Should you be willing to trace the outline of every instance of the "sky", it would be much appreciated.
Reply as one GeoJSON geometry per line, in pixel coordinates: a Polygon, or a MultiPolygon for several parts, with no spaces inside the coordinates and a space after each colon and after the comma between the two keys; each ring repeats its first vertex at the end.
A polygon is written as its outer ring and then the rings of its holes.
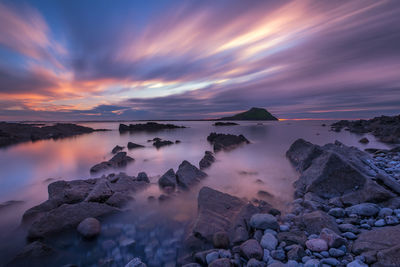
{"type": "Polygon", "coordinates": [[[90,0],[75,1],[65,0],[34,0],[30,1],[0,0],[0,120],[12,121],[25,120],[122,120],[149,119],[210,119],[237,113],[253,107],[263,107],[281,119],[369,118],[381,115],[400,114],[400,2],[396,0],[388,1],[344,1],[222,0],[199,1],[189,0],[126,1],[90,0]]]}

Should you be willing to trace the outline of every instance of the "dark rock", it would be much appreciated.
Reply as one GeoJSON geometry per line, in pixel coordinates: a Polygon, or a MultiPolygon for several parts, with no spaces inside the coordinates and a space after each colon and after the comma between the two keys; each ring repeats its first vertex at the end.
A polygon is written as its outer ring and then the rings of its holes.
{"type": "Polygon", "coordinates": [[[214,233],[213,238],[213,246],[216,248],[224,248],[224,249],[229,247],[230,243],[229,237],[228,233],[224,231],[222,231],[214,233]]]}
{"type": "Polygon", "coordinates": [[[230,150],[242,144],[249,144],[250,142],[242,135],[236,136],[238,135],[228,134],[223,134],[211,133],[207,138],[207,139],[213,146],[214,152],[217,152],[223,150],[230,150]]]}
{"type": "Polygon", "coordinates": [[[230,261],[229,259],[225,258],[219,258],[221,259],[217,259],[212,262],[207,266],[212,267],[231,267],[233,266],[230,261]]]}
{"type": "Polygon", "coordinates": [[[183,126],[178,126],[171,124],[162,124],[154,122],[148,122],[144,124],[130,124],[129,126],[124,124],[120,124],[119,129],[120,132],[127,132],[127,131],[131,132],[140,131],[144,131],[153,132],[168,129],[170,129],[187,128],[183,126]]]}
{"type": "Polygon", "coordinates": [[[399,244],[395,246],[378,252],[376,256],[378,261],[374,264],[371,266],[380,266],[391,267],[395,267],[399,266],[400,260],[400,244],[399,244]]]}
{"type": "Polygon", "coordinates": [[[132,142],[128,142],[127,146],[129,150],[130,149],[142,148],[145,146],[137,144],[132,142]]]}
{"type": "Polygon", "coordinates": [[[99,221],[97,219],[93,218],[87,218],[80,222],[77,228],[77,231],[85,238],[91,238],[95,237],[100,234],[101,229],[101,225],[99,221]]]}
{"type": "Polygon", "coordinates": [[[116,154],[116,153],[121,151],[125,148],[121,146],[116,145],[118,146],[115,146],[112,150],[112,154],[116,154]]]}
{"type": "Polygon", "coordinates": [[[180,164],[177,172],[176,173],[176,180],[178,185],[186,189],[187,189],[192,185],[198,182],[207,176],[207,174],[200,170],[196,167],[187,161],[185,160],[180,164]]]}
{"type": "Polygon", "coordinates": [[[359,140],[359,142],[363,144],[365,144],[369,143],[369,142],[368,138],[365,137],[359,140]]]}
{"type": "Polygon", "coordinates": [[[136,180],[139,181],[143,181],[147,183],[150,183],[150,181],[146,173],[144,172],[140,172],[140,174],[139,172],[136,180]]]}
{"type": "Polygon", "coordinates": [[[203,170],[210,167],[215,161],[215,159],[214,154],[210,151],[206,151],[204,156],[203,157],[200,161],[199,164],[200,170],[203,170]]]}
{"type": "Polygon", "coordinates": [[[162,147],[167,146],[174,144],[174,142],[167,140],[157,140],[153,143],[153,147],[154,146],[158,149],[162,147]]]}
{"type": "Polygon", "coordinates": [[[108,205],[113,206],[118,208],[122,208],[126,206],[130,201],[134,200],[135,199],[131,196],[125,193],[116,192],[110,197],[108,199],[105,203],[108,205]]]}
{"type": "Polygon", "coordinates": [[[217,122],[212,125],[214,126],[232,126],[239,125],[239,124],[232,122],[217,122]]]}
{"type": "Polygon", "coordinates": [[[105,171],[112,168],[119,168],[124,167],[130,162],[134,161],[134,159],[128,156],[126,152],[119,152],[109,160],[98,164],[92,167],[90,170],[91,173],[96,173],[101,171],[105,171]]]}
{"type": "Polygon", "coordinates": [[[271,229],[275,230],[279,229],[279,225],[276,218],[273,215],[269,214],[255,214],[251,217],[250,222],[251,227],[255,228],[256,229],[261,229],[263,230],[267,229],[271,229]]]}
{"type": "MultiPolygon", "coordinates": [[[[36,241],[31,243],[24,247],[22,251],[10,262],[5,266],[46,266],[46,264],[49,264],[54,256],[56,256],[56,251],[51,247],[39,241],[36,241]]],[[[52,265],[47,265],[50,266],[52,265]]]]}
{"type": "Polygon", "coordinates": [[[114,192],[110,187],[110,183],[109,183],[106,179],[97,181],[93,188],[88,195],[85,200],[85,201],[94,202],[99,202],[103,203],[109,199],[114,193],[114,192]]]}
{"type": "Polygon", "coordinates": [[[264,253],[262,248],[259,243],[255,240],[254,239],[250,239],[243,243],[240,247],[240,251],[243,256],[247,259],[249,259],[254,258],[258,260],[262,260],[264,253]]]}
{"type": "Polygon", "coordinates": [[[295,218],[295,223],[302,229],[306,231],[311,234],[319,234],[323,228],[328,228],[332,230],[337,233],[341,233],[340,232],[336,223],[333,217],[330,216],[324,212],[319,210],[308,213],[302,215],[295,218]]]}
{"type": "Polygon", "coordinates": [[[234,115],[235,116],[225,117],[224,117],[219,120],[251,120],[255,121],[260,120],[272,120],[276,121],[279,120],[275,117],[265,109],[263,108],[259,108],[253,107],[247,111],[234,115]]]}
{"type": "Polygon", "coordinates": [[[359,204],[346,208],[346,212],[349,214],[356,214],[362,216],[373,216],[379,213],[379,208],[376,204],[370,203],[361,203],[363,204],[359,204]]]}
{"type": "Polygon", "coordinates": [[[166,187],[175,187],[177,183],[176,179],[176,175],[173,169],[171,168],[163,175],[159,178],[158,182],[159,186],[163,188],[166,187]]]}
{"type": "Polygon", "coordinates": [[[307,241],[307,237],[304,231],[296,230],[292,230],[294,231],[286,232],[279,232],[277,235],[278,240],[280,243],[284,242],[288,245],[299,245],[303,247],[305,246],[305,242],[307,241]]]}
{"type": "Polygon", "coordinates": [[[339,198],[342,203],[346,205],[353,205],[367,202],[378,203],[384,202],[396,196],[393,193],[383,187],[379,185],[374,181],[368,179],[364,185],[364,186],[354,192],[349,193],[339,198]]]}
{"type": "Polygon", "coordinates": [[[249,260],[246,266],[247,267],[265,267],[267,266],[266,263],[257,260],[253,258],[249,260]]]}
{"type": "Polygon", "coordinates": [[[306,254],[302,246],[298,245],[293,245],[293,247],[288,251],[287,256],[289,260],[301,261],[304,256],[306,256],[306,254]]]}
{"type": "Polygon", "coordinates": [[[327,228],[323,228],[325,229],[322,229],[320,234],[320,238],[326,241],[329,247],[337,248],[343,245],[346,245],[346,239],[343,238],[333,231],[327,228]]]}

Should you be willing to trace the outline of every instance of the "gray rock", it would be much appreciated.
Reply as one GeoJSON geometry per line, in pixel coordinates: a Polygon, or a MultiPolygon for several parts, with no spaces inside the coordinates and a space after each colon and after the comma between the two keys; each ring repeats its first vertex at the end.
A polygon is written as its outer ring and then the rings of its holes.
{"type": "Polygon", "coordinates": [[[284,250],[280,249],[276,249],[278,250],[272,250],[270,254],[272,258],[277,260],[281,261],[285,260],[286,256],[284,250]]]}
{"type": "Polygon", "coordinates": [[[200,159],[199,166],[200,170],[203,170],[208,168],[215,162],[215,158],[213,153],[210,151],[206,151],[205,154],[201,160],[200,159]]]}
{"type": "Polygon", "coordinates": [[[329,251],[330,256],[337,258],[337,257],[341,257],[345,255],[345,252],[342,250],[334,248],[330,248],[329,251]]]}
{"type": "Polygon", "coordinates": [[[305,256],[306,256],[305,252],[302,246],[298,245],[293,245],[293,246],[287,253],[287,258],[290,260],[301,261],[301,259],[305,256]]]}
{"type": "Polygon", "coordinates": [[[205,178],[208,175],[187,161],[185,160],[180,164],[177,172],[176,173],[176,178],[178,185],[186,189],[187,189],[192,185],[196,183],[201,179],[205,178]]]}
{"type": "Polygon", "coordinates": [[[144,172],[140,172],[139,174],[138,172],[137,181],[142,181],[147,183],[151,182],[150,181],[146,173],[144,172]]]}
{"type": "Polygon", "coordinates": [[[342,233],[342,236],[348,239],[353,240],[357,238],[357,237],[354,233],[350,232],[344,232],[346,233],[342,233]]]}
{"type": "Polygon", "coordinates": [[[247,267],[265,267],[266,265],[265,263],[257,260],[253,258],[249,260],[246,266],[247,267]]]}
{"type": "Polygon", "coordinates": [[[377,260],[377,263],[373,265],[382,266],[398,266],[400,262],[400,245],[398,245],[391,248],[381,251],[378,252],[376,256],[377,260]]]}
{"type": "Polygon", "coordinates": [[[99,221],[97,219],[93,218],[87,218],[80,222],[77,228],[77,230],[83,237],[87,238],[91,238],[95,237],[100,234],[101,229],[101,225],[99,221]]]}
{"type": "Polygon", "coordinates": [[[380,227],[385,226],[386,223],[384,219],[381,219],[377,220],[374,224],[375,226],[380,227]]]}
{"type": "Polygon", "coordinates": [[[328,228],[332,230],[337,233],[341,233],[340,232],[336,223],[333,217],[329,215],[322,211],[318,210],[313,212],[307,213],[301,216],[296,217],[295,222],[296,225],[300,227],[300,229],[304,230],[311,234],[319,234],[323,228],[328,228]]]}
{"type": "Polygon", "coordinates": [[[118,208],[122,208],[126,206],[128,203],[134,199],[133,197],[126,193],[115,192],[105,203],[108,205],[113,206],[118,208]]]}
{"type": "Polygon", "coordinates": [[[217,259],[212,262],[209,266],[210,267],[232,267],[232,265],[229,259],[223,258],[219,259],[217,259]]]}
{"type": "Polygon", "coordinates": [[[232,254],[229,250],[221,249],[219,251],[218,249],[219,257],[222,258],[232,258],[232,254]]]}
{"type": "Polygon", "coordinates": [[[116,145],[118,146],[115,146],[112,150],[112,154],[116,154],[116,153],[121,151],[125,148],[121,146],[116,145]]]}
{"type": "Polygon", "coordinates": [[[128,142],[127,146],[129,150],[130,149],[142,148],[145,146],[137,144],[132,142],[128,142]]]}
{"type": "Polygon", "coordinates": [[[109,161],[105,161],[100,163],[93,166],[90,170],[91,173],[95,173],[108,170],[108,169],[115,168],[119,168],[124,167],[129,163],[133,161],[134,161],[134,159],[128,156],[126,152],[118,152],[117,154],[112,157],[109,161]]]}
{"type": "Polygon", "coordinates": [[[370,203],[364,203],[360,204],[354,205],[345,209],[348,214],[356,214],[362,216],[374,216],[379,213],[379,208],[376,204],[370,203]]]}
{"type": "Polygon", "coordinates": [[[341,232],[351,232],[357,234],[361,231],[354,225],[352,224],[341,224],[338,226],[341,232]]]}
{"type": "Polygon", "coordinates": [[[206,255],[206,260],[207,264],[209,264],[213,262],[215,260],[219,258],[219,253],[216,251],[212,252],[211,252],[206,255]]]}
{"type": "Polygon", "coordinates": [[[251,217],[250,222],[251,227],[255,228],[256,229],[260,229],[264,230],[267,229],[271,229],[275,230],[279,229],[279,225],[276,218],[270,214],[255,214],[251,217]]]}
{"type": "Polygon", "coordinates": [[[271,251],[275,249],[278,243],[278,242],[277,238],[273,235],[269,233],[265,233],[267,234],[264,234],[261,240],[260,244],[262,247],[271,251]]]}
{"type": "Polygon", "coordinates": [[[328,214],[337,218],[341,218],[345,216],[346,214],[344,209],[340,208],[333,208],[329,210],[328,214]]]}
{"type": "Polygon", "coordinates": [[[243,256],[248,259],[254,258],[258,260],[262,260],[263,256],[263,250],[259,243],[255,240],[254,239],[250,239],[242,244],[240,247],[240,251],[243,256]]]}
{"type": "Polygon", "coordinates": [[[305,261],[304,267],[320,267],[320,261],[316,259],[309,259],[306,263],[305,261]]]}
{"type": "Polygon", "coordinates": [[[307,240],[306,243],[306,247],[312,251],[317,252],[325,251],[328,250],[328,245],[326,241],[323,239],[317,238],[315,239],[307,240]]]}
{"type": "Polygon", "coordinates": [[[140,258],[135,258],[133,259],[126,264],[125,267],[147,267],[147,265],[142,262],[140,258]]]}
{"type": "Polygon", "coordinates": [[[246,144],[251,143],[242,135],[225,134],[215,133],[211,133],[207,138],[207,139],[213,146],[214,152],[217,152],[223,150],[227,151],[232,149],[242,144],[246,144]]]}
{"type": "Polygon", "coordinates": [[[297,261],[293,260],[289,260],[286,264],[286,267],[300,267],[300,265],[297,261]]]}
{"type": "Polygon", "coordinates": [[[397,217],[393,216],[386,216],[385,219],[386,224],[389,225],[395,225],[399,223],[399,219],[397,217]]]}
{"type": "Polygon", "coordinates": [[[364,263],[359,260],[355,260],[351,262],[346,265],[346,267],[368,267],[368,265],[364,263]]]}
{"type": "Polygon", "coordinates": [[[102,203],[108,200],[114,193],[114,191],[110,188],[109,183],[106,179],[102,179],[102,180],[97,181],[94,187],[90,192],[86,198],[85,201],[94,202],[98,202],[102,203]]]}
{"type": "Polygon", "coordinates": [[[158,182],[159,186],[163,188],[166,187],[175,187],[177,183],[176,176],[174,170],[171,168],[163,175],[159,178],[158,182]]]}
{"type": "Polygon", "coordinates": [[[378,216],[382,218],[385,218],[383,217],[388,216],[393,214],[393,209],[387,208],[382,208],[379,212],[378,216]]]}
{"type": "Polygon", "coordinates": [[[224,231],[222,231],[214,233],[213,238],[213,246],[216,248],[228,248],[230,244],[230,242],[228,233],[224,231]]]}
{"type": "Polygon", "coordinates": [[[323,259],[319,262],[322,264],[326,264],[330,266],[337,266],[341,263],[336,259],[334,258],[327,258],[323,259]]]}
{"type": "Polygon", "coordinates": [[[323,228],[325,229],[322,229],[320,234],[320,238],[326,241],[329,247],[337,248],[341,246],[346,244],[346,240],[333,231],[327,228],[323,228]]]}

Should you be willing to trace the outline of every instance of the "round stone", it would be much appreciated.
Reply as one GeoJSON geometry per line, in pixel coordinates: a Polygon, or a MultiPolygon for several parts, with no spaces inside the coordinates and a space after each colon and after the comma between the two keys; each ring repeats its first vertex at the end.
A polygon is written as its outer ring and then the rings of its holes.
{"type": "Polygon", "coordinates": [[[306,247],[312,251],[315,252],[319,252],[328,250],[328,245],[326,241],[322,239],[318,238],[314,239],[311,239],[306,241],[306,247]]]}
{"type": "Polygon", "coordinates": [[[259,214],[254,214],[250,219],[250,224],[253,228],[258,229],[263,229],[261,230],[270,229],[277,230],[279,229],[279,225],[276,218],[272,215],[271,214],[267,214],[257,213],[259,214]]]}
{"type": "Polygon", "coordinates": [[[101,225],[99,221],[97,219],[93,218],[86,218],[78,225],[77,230],[83,237],[88,238],[93,238],[97,236],[100,233],[101,229],[101,225]]]}

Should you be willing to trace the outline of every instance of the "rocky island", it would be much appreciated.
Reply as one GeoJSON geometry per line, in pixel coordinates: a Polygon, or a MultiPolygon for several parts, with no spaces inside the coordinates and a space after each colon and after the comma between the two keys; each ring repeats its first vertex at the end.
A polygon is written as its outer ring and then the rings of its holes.
{"type": "Polygon", "coordinates": [[[219,120],[232,120],[236,121],[245,120],[255,120],[253,121],[262,120],[268,120],[277,121],[278,119],[266,110],[267,109],[254,107],[249,110],[235,115],[233,116],[220,118],[219,120]]]}
{"type": "Polygon", "coordinates": [[[128,132],[143,131],[152,132],[169,129],[172,129],[187,128],[183,126],[179,126],[172,124],[164,124],[153,122],[146,122],[148,123],[140,124],[128,124],[130,125],[120,124],[119,126],[119,130],[122,134],[124,132],[128,132]]]}

